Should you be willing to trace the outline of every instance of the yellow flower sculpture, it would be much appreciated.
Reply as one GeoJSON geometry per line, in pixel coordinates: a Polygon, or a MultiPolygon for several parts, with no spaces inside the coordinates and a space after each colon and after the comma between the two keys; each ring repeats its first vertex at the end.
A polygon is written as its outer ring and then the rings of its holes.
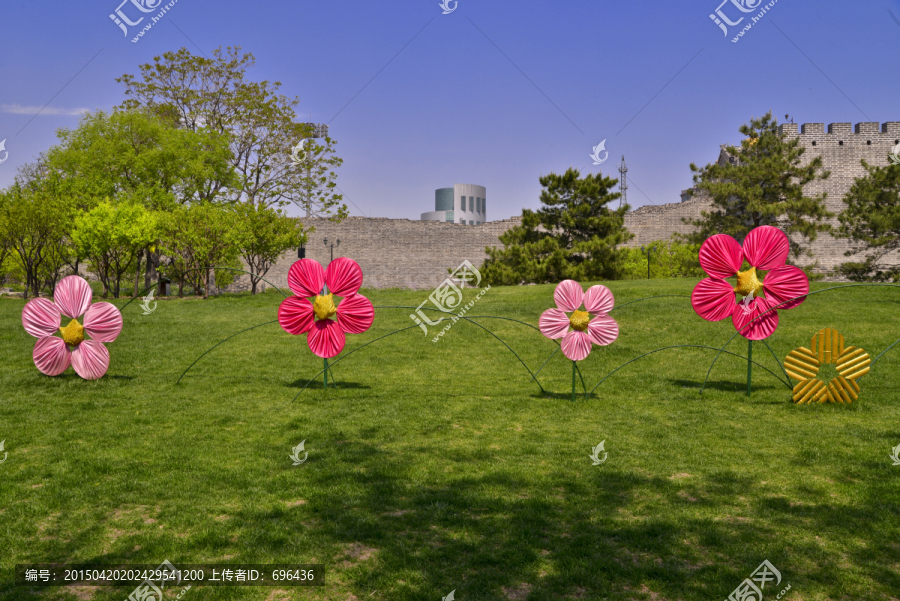
{"type": "Polygon", "coordinates": [[[785,367],[788,375],[799,382],[793,387],[793,401],[799,404],[808,404],[814,402],[851,403],[858,399],[859,387],[855,380],[868,373],[871,362],[869,355],[862,349],[854,347],[845,347],[844,338],[835,329],[825,328],[812,337],[810,346],[813,350],[803,347],[790,352],[785,361],[785,367]],[[827,383],[818,377],[821,367],[833,363],[838,374],[827,383]]]}

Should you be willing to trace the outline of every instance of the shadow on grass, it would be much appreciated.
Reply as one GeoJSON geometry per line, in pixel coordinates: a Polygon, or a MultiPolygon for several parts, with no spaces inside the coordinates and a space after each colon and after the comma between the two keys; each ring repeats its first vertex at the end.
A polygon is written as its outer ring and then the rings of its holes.
{"type": "MultiPolygon", "coordinates": [[[[568,392],[556,392],[546,391],[542,392],[538,390],[529,396],[538,399],[542,398],[572,401],[572,394],[570,389],[568,392]]],[[[576,391],[575,398],[575,402],[588,400],[589,401],[601,399],[601,396],[595,393],[588,395],[587,400],[585,397],[585,392],[579,388],[576,391]]]]}
{"type": "MultiPolygon", "coordinates": [[[[706,383],[705,389],[710,389],[725,392],[742,392],[746,395],[746,381],[740,382],[733,380],[728,381],[724,380],[715,381],[711,380],[706,383]]],[[[703,385],[703,381],[667,378],[668,382],[673,385],[689,389],[695,389],[698,393],[703,385]]],[[[786,395],[790,395],[790,391],[785,385],[769,384],[762,384],[758,383],[754,380],[752,384],[752,391],[783,391],[786,395]]]]}
{"type": "MultiPolygon", "coordinates": [[[[239,516],[244,523],[280,523],[280,529],[255,530],[254,542],[259,550],[275,558],[290,540],[290,532],[308,527],[311,517],[319,534],[346,551],[326,561],[329,570],[341,569],[341,579],[349,582],[360,599],[377,590],[395,601],[436,599],[455,589],[460,597],[472,600],[515,598],[543,601],[562,599],[642,598],[703,599],[727,596],[764,558],[774,563],[797,589],[807,580],[838,594],[842,557],[823,557],[817,548],[789,548],[782,539],[784,532],[801,527],[864,539],[851,561],[862,572],[894,591],[900,586],[900,576],[891,568],[900,558],[893,534],[878,525],[884,518],[881,506],[893,489],[885,484],[882,500],[867,498],[861,507],[851,508],[823,498],[815,507],[792,503],[739,471],[725,470],[697,479],[684,474],[682,479],[587,467],[553,473],[538,485],[528,476],[493,468],[482,474],[463,476],[438,484],[416,481],[411,462],[362,441],[335,441],[334,468],[305,474],[324,492],[299,510],[245,508],[239,516]],[[635,507],[660,495],[672,509],[671,514],[634,516],[635,507]],[[757,509],[767,515],[765,523],[750,517],[740,498],[757,497],[757,509]],[[367,561],[356,558],[362,550],[375,559],[367,561]]],[[[437,459],[449,470],[485,460],[502,463],[502,454],[483,449],[460,449],[454,456],[437,459]]]]}
{"type": "MultiPolygon", "coordinates": [[[[304,391],[320,390],[324,389],[322,377],[321,376],[317,379],[312,381],[308,378],[300,378],[285,386],[289,388],[303,389],[305,387],[304,391]]],[[[329,377],[328,390],[334,388],[338,390],[367,390],[372,387],[358,382],[337,380],[336,383],[329,377]]]]}

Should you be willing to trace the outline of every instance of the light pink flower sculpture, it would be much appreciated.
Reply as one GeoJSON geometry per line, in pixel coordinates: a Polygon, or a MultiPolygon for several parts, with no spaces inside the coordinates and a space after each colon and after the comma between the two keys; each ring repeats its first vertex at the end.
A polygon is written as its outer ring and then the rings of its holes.
{"type": "Polygon", "coordinates": [[[733,237],[723,234],[714,235],[704,242],[699,252],[700,265],[710,277],[700,281],[692,293],[692,305],[697,314],[707,321],[718,321],[731,317],[735,327],[747,340],[762,340],[771,335],[778,326],[778,310],[791,309],[801,304],[805,297],[794,300],[771,311],[748,326],[749,322],[767,310],[793,298],[806,294],[809,290],[808,278],[800,268],[784,265],[790,250],[788,236],[776,227],[761,226],[754,229],[747,235],[742,248],[733,237]],[[769,271],[762,282],[756,272],[757,269],[769,271]],[[740,272],[744,259],[751,265],[747,271],[740,272]],[[737,284],[733,286],[724,279],[730,277],[737,277],[737,284]],[[738,293],[744,298],[738,303],[738,293]]]}
{"type": "Polygon", "coordinates": [[[592,344],[606,346],[615,341],[620,332],[616,321],[607,314],[614,307],[614,297],[609,289],[601,285],[592,286],[584,293],[579,283],[572,280],[564,280],[555,288],[554,297],[557,309],[549,309],[542,314],[539,321],[540,332],[550,339],[562,339],[561,348],[564,355],[574,361],[583,360],[590,354],[592,344]],[[580,310],[583,303],[585,311],[580,310]],[[565,314],[571,312],[571,317],[565,314]]]}
{"type": "Polygon", "coordinates": [[[285,299],[279,307],[278,320],[282,328],[289,333],[296,335],[308,333],[308,344],[311,351],[318,356],[327,359],[337,355],[344,349],[347,333],[356,334],[365,332],[373,324],[374,310],[370,301],[357,293],[363,281],[363,274],[358,264],[350,258],[339,258],[332,261],[325,271],[318,262],[311,259],[302,259],[295,262],[289,270],[288,283],[295,296],[285,299]],[[334,304],[334,296],[343,297],[338,304],[334,304]],[[327,292],[322,288],[327,284],[327,292]]]}
{"type": "Polygon", "coordinates": [[[103,344],[114,341],[121,331],[123,323],[120,311],[111,303],[101,302],[91,305],[92,293],[90,286],[82,277],[71,275],[62,279],[55,288],[52,301],[44,298],[35,298],[28,302],[23,310],[22,321],[25,331],[38,339],[33,352],[34,363],[41,372],[50,376],[59,376],[71,365],[76,373],[85,380],[95,380],[101,378],[107,371],[110,359],[109,352],[103,344]],[[62,315],[72,319],[65,327],[61,327],[62,315]],[[83,314],[83,325],[77,321],[83,314]],[[62,337],[54,336],[58,331],[62,337]],[[85,333],[91,338],[86,341],[85,333]]]}

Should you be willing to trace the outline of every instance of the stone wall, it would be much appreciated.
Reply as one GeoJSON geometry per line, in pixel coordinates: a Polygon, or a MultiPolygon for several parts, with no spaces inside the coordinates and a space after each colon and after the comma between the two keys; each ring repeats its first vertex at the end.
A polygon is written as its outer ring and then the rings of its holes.
{"type": "MultiPolygon", "coordinates": [[[[365,287],[380,288],[432,289],[447,277],[447,270],[455,268],[465,259],[479,267],[487,256],[484,250],[486,246],[500,246],[498,236],[521,221],[519,217],[475,226],[441,222],[378,218],[351,217],[339,224],[323,219],[300,219],[306,224],[316,228],[306,245],[306,256],[327,265],[331,251],[322,244],[324,239],[342,241],[334,250],[334,257],[351,257],[363,268],[365,287]]],[[[824,124],[782,125],[782,132],[799,137],[806,148],[804,162],[821,155],[826,170],[832,171],[829,179],[807,185],[806,194],[828,193],[826,203],[830,212],[839,213],[843,208],[843,198],[856,178],[865,173],[860,163],[861,158],[873,165],[886,166],[891,148],[900,142],[900,122],[890,122],[879,128],[879,123],[861,123],[852,128],[850,123],[831,123],[826,132],[824,124]]],[[[683,202],[640,207],[626,215],[625,225],[636,236],[628,245],[636,248],[653,240],[668,239],[674,233],[688,233],[692,227],[681,222],[682,218],[696,219],[710,204],[709,199],[699,195],[683,202]]],[[[850,258],[843,256],[848,244],[824,234],[811,246],[821,272],[825,272],[850,258]]],[[[288,270],[298,256],[295,250],[284,255],[265,277],[279,287],[286,288],[288,270]]],[[[249,290],[249,276],[241,276],[227,291],[249,290]]]]}
{"type": "MultiPolygon", "coordinates": [[[[859,123],[854,126],[850,123],[835,123],[828,125],[827,132],[823,123],[804,123],[798,132],[798,124],[785,124],[781,126],[784,133],[799,137],[806,150],[803,156],[805,165],[816,156],[822,156],[824,169],[831,172],[829,179],[809,183],[805,189],[806,195],[814,195],[823,192],[827,193],[826,206],[829,211],[838,214],[844,209],[843,199],[857,177],[862,176],[866,173],[860,162],[864,159],[869,165],[884,166],[889,164],[888,156],[894,146],[900,143],[900,122],[887,122],[880,127],[878,122],[859,123]]],[[[827,272],[843,262],[862,259],[860,257],[848,257],[843,254],[850,247],[846,241],[838,240],[827,234],[821,235],[810,246],[821,272],[827,272]]],[[[896,263],[900,258],[894,254],[885,260],[896,263]]],[[[832,218],[829,222],[837,226],[837,218],[832,218]]]]}
{"type": "MultiPolygon", "coordinates": [[[[329,263],[331,250],[324,245],[324,238],[330,242],[340,239],[340,245],[334,248],[334,257],[350,257],[360,264],[364,274],[364,286],[374,288],[432,289],[447,277],[449,269],[454,269],[466,260],[479,267],[487,256],[484,250],[486,246],[500,246],[498,236],[519,222],[519,218],[472,225],[400,219],[349,217],[339,224],[323,219],[300,219],[305,225],[315,227],[306,245],[306,257],[319,261],[324,266],[329,263]]],[[[288,269],[297,259],[296,249],[284,255],[265,277],[275,285],[286,290],[288,269]]],[[[240,276],[226,291],[249,290],[249,276],[240,276]]]]}
{"type": "Polygon", "coordinates": [[[656,240],[669,240],[674,233],[687,234],[694,230],[693,226],[682,223],[682,218],[699,219],[701,211],[709,209],[712,203],[708,198],[698,197],[683,202],[660,205],[646,205],[626,214],[625,221],[626,228],[636,236],[625,246],[638,247],[656,240]]]}

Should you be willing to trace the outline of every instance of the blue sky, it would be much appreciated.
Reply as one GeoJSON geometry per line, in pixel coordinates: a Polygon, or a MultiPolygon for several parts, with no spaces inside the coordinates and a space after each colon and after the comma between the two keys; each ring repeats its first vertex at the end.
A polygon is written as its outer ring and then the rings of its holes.
{"type": "MultiPolygon", "coordinates": [[[[900,0],[822,0],[815,2],[780,0],[736,44],[729,41],[757,12],[751,13],[725,37],[709,17],[721,0],[618,2],[607,0],[504,2],[493,0],[459,0],[454,11],[444,16],[437,0],[374,2],[180,0],[135,44],[108,18],[122,0],[55,3],[13,0],[0,8],[0,140],[5,139],[9,158],[0,165],[0,186],[11,184],[16,168],[56,142],[56,128],[76,126],[78,109],[109,109],[123,100],[123,88],[113,80],[164,52],[182,47],[209,55],[216,46],[240,45],[258,59],[248,77],[282,81],[281,93],[299,97],[298,114],[329,125],[343,163],[337,182],[353,215],[418,219],[420,213],[433,210],[434,189],[467,182],[487,186],[488,219],[502,219],[539,206],[539,176],[574,166],[584,173],[600,171],[613,176],[623,153],[629,166],[631,206],[677,202],[681,190],[691,186],[690,161],[704,164],[717,158],[719,144],[738,142],[740,124],[771,109],[781,122],[787,112],[798,122],[900,121],[900,28],[888,11],[900,17],[900,0]],[[605,138],[609,159],[595,167],[588,155],[605,138]]],[[[730,1],[721,10],[733,21],[743,15],[730,1]]],[[[134,21],[140,13],[129,2],[122,10],[134,21]]]]}

